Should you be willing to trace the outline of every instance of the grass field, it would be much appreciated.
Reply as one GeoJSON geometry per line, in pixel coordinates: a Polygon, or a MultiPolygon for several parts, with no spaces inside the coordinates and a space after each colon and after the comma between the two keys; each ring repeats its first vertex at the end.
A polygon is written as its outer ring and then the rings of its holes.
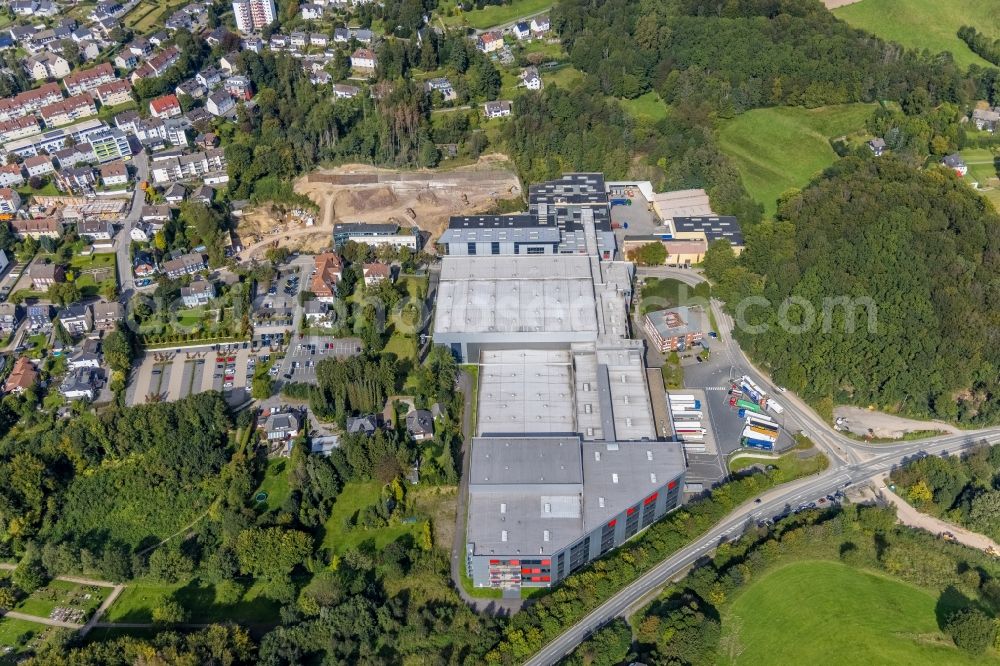
{"type": "Polygon", "coordinates": [[[113,252],[103,252],[101,253],[93,253],[88,256],[76,254],[70,259],[69,264],[70,268],[77,271],[91,269],[114,267],[116,254],[113,252]]]}
{"type": "Polygon", "coordinates": [[[723,617],[723,637],[720,663],[760,666],[784,666],[788,664],[985,664],[985,654],[978,659],[959,651],[939,630],[936,614],[937,598],[928,592],[901,582],[853,569],[836,562],[808,561],[791,564],[764,575],[737,597],[723,617]]]}
{"type": "Polygon", "coordinates": [[[190,622],[199,623],[223,622],[229,620],[245,623],[264,623],[277,621],[280,604],[261,596],[263,586],[256,583],[248,587],[239,601],[234,604],[225,605],[216,602],[216,594],[214,585],[197,581],[173,585],[142,582],[130,583],[107,612],[106,622],[119,622],[146,623],[152,621],[152,609],[173,595],[188,612],[190,622]]]}
{"type": "Polygon", "coordinates": [[[44,625],[12,618],[2,617],[0,621],[0,665],[5,666],[9,664],[15,664],[19,653],[34,638],[52,629],[44,625]],[[13,648],[12,652],[4,653],[7,647],[13,648]]]}
{"type": "Polygon", "coordinates": [[[745,186],[753,198],[764,205],[766,215],[771,216],[776,211],[776,199],[789,188],[802,188],[815,176],[835,161],[836,155],[829,143],[830,138],[841,136],[863,129],[865,119],[876,109],[875,105],[850,104],[809,109],[798,107],[779,107],[754,110],[741,115],[723,126],[720,133],[720,147],[735,159],[745,186]]]}
{"type": "Polygon", "coordinates": [[[441,21],[448,26],[467,25],[481,30],[510,23],[519,18],[533,15],[546,10],[552,6],[552,0],[511,0],[510,4],[498,5],[489,5],[480,10],[458,13],[451,17],[443,16],[441,21]]]}
{"type": "Polygon", "coordinates": [[[380,549],[407,534],[411,534],[416,538],[422,526],[420,522],[415,523],[391,525],[377,529],[352,528],[347,524],[357,512],[378,501],[381,490],[381,484],[375,481],[371,482],[353,482],[347,483],[333,507],[330,517],[326,523],[322,546],[337,553],[341,553],[369,539],[374,540],[376,549],[380,549]]]}
{"type": "Polygon", "coordinates": [[[968,167],[969,171],[964,179],[978,182],[980,188],[979,193],[992,203],[995,209],[1000,210],[1000,179],[998,175],[997,161],[1000,157],[994,154],[990,149],[968,149],[960,152],[968,167]]]}
{"type": "MultiPolygon", "coordinates": [[[[770,465],[777,469],[772,471],[777,483],[783,483],[821,472],[829,466],[829,459],[816,449],[809,454],[805,453],[802,448],[797,447],[791,451],[775,459],[740,457],[730,461],[729,466],[731,471],[736,472],[757,465],[770,465]]],[[[747,450],[750,455],[758,452],[747,450]]],[[[812,448],[811,444],[803,448],[807,449],[812,448]]]]}
{"type": "Polygon", "coordinates": [[[561,87],[567,88],[583,79],[584,75],[581,71],[571,66],[564,66],[554,70],[544,69],[540,70],[541,77],[544,85],[555,85],[561,87]]]}
{"type": "Polygon", "coordinates": [[[972,52],[964,42],[956,36],[958,29],[964,25],[971,25],[992,39],[1000,38],[1000,3],[981,0],[864,0],[835,10],[834,14],[851,25],[871,32],[885,39],[897,42],[909,48],[928,49],[933,52],[950,51],[959,65],[966,67],[971,64],[987,67],[993,66],[972,52]]]}
{"type": "Polygon", "coordinates": [[[706,289],[709,285],[706,283],[697,290],[686,283],[672,278],[647,278],[642,286],[641,290],[640,313],[644,315],[651,311],[675,307],[679,305],[707,305],[709,293],[706,289]]]}
{"type": "Polygon", "coordinates": [[[664,119],[667,115],[666,105],[655,91],[651,91],[643,95],[634,99],[625,99],[619,100],[625,110],[636,119],[654,122],[664,119]]]}
{"type": "Polygon", "coordinates": [[[263,502],[256,505],[266,511],[276,510],[282,506],[290,494],[290,489],[288,481],[288,469],[290,462],[284,458],[277,458],[269,461],[260,487],[254,491],[253,496],[262,491],[268,492],[268,498],[263,502]]]}

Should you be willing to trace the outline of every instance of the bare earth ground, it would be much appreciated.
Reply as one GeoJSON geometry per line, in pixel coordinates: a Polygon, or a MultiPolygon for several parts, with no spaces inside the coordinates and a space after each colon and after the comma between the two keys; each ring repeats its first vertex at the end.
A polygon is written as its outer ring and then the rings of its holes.
{"type": "Polygon", "coordinates": [[[824,4],[828,10],[832,10],[844,6],[848,5],[853,4],[861,0],[823,0],[824,4]]]}
{"type": "Polygon", "coordinates": [[[921,431],[940,431],[959,434],[960,430],[949,424],[937,421],[920,421],[850,406],[839,406],[834,408],[834,414],[835,418],[843,417],[847,419],[846,427],[852,432],[860,436],[867,436],[870,428],[873,432],[874,437],[891,439],[902,438],[906,433],[921,431]]]}
{"type": "Polygon", "coordinates": [[[448,218],[454,215],[479,213],[488,209],[498,200],[522,196],[520,183],[508,159],[502,155],[485,155],[474,165],[448,170],[401,171],[356,164],[316,170],[295,181],[294,190],[309,197],[321,207],[312,227],[302,219],[280,214],[268,205],[246,212],[238,230],[245,247],[244,258],[260,255],[274,243],[292,250],[315,252],[330,246],[333,225],[354,222],[379,223],[394,222],[403,227],[416,226],[431,236],[427,243],[432,243],[446,227],[448,218]]]}
{"type": "Polygon", "coordinates": [[[949,522],[921,513],[890,490],[885,484],[884,477],[879,490],[883,497],[894,505],[897,511],[897,517],[900,523],[913,527],[923,529],[937,536],[943,532],[951,532],[957,542],[967,546],[981,550],[991,549],[1000,552],[1000,545],[984,535],[969,530],[949,522]]]}

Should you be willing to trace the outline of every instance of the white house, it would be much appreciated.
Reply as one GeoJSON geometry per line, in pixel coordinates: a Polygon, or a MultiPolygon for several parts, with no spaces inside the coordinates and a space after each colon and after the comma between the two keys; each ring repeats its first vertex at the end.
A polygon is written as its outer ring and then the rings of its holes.
{"type": "Polygon", "coordinates": [[[536,91],[542,89],[542,82],[537,67],[528,67],[522,71],[521,78],[523,85],[529,90],[536,91]]]}
{"type": "Polygon", "coordinates": [[[510,116],[512,106],[510,101],[504,100],[499,100],[484,103],[484,112],[486,117],[490,119],[510,116]]]}
{"type": "Polygon", "coordinates": [[[351,55],[351,65],[354,69],[373,72],[376,67],[376,58],[373,50],[365,48],[359,48],[351,55]]]}
{"type": "Polygon", "coordinates": [[[235,107],[235,102],[230,94],[224,90],[219,90],[208,97],[206,103],[206,108],[208,112],[215,116],[223,116],[235,107]]]}

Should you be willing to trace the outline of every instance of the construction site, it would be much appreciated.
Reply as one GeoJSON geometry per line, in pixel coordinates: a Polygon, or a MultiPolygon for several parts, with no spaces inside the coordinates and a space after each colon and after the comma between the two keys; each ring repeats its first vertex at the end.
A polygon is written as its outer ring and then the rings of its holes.
{"type": "Polygon", "coordinates": [[[334,225],[341,223],[395,223],[403,227],[417,227],[429,236],[428,250],[445,229],[451,216],[473,214],[490,210],[499,200],[523,197],[521,186],[511,163],[504,155],[482,156],[476,164],[445,171],[438,170],[402,171],[357,164],[315,170],[295,181],[294,192],[307,196],[319,206],[318,212],[264,205],[245,212],[237,230],[244,243],[244,258],[260,257],[270,247],[285,247],[292,251],[317,252],[329,246],[334,225]]]}

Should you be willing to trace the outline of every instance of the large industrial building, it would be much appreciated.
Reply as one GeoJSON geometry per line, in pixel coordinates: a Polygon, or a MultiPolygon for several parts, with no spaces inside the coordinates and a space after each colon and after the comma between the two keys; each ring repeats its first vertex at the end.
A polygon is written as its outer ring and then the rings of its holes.
{"type": "Polygon", "coordinates": [[[434,320],[434,343],[448,346],[461,361],[479,365],[476,437],[472,442],[466,568],[475,586],[514,589],[524,586],[549,586],[620,544],[679,504],[686,462],[680,443],[658,441],[643,358],[643,341],[631,339],[628,314],[632,296],[633,265],[615,260],[616,249],[603,177],[598,174],[573,174],[529,188],[529,214],[454,218],[440,242],[444,250],[434,320]]]}

